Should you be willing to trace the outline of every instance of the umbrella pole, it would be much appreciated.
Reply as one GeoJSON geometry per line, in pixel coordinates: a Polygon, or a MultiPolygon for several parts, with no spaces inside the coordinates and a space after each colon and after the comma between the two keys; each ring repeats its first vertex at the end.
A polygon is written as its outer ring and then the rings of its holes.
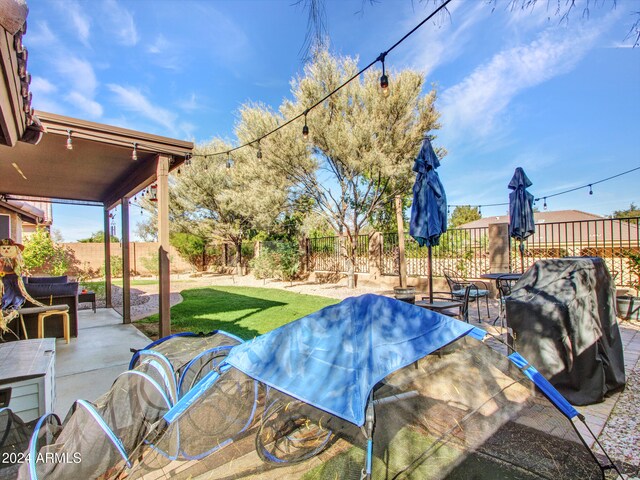
{"type": "Polygon", "coordinates": [[[524,258],[523,260],[524,255],[524,251],[523,240],[520,240],[520,246],[519,251],[520,249],[521,268],[521,273],[524,273],[524,258]]]}
{"type": "Polygon", "coordinates": [[[430,244],[428,247],[428,266],[429,270],[428,274],[429,288],[429,299],[430,303],[433,303],[433,284],[432,263],[432,248],[430,244]]]}

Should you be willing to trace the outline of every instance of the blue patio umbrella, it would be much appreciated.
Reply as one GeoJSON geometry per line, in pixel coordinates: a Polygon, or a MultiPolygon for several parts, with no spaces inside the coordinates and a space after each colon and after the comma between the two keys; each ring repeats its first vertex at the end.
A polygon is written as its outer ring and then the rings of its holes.
{"type": "Polygon", "coordinates": [[[431,247],[439,244],[440,237],[447,229],[447,205],[445,192],[436,170],[440,164],[429,139],[425,138],[418,156],[415,161],[413,169],[417,174],[413,190],[413,200],[410,223],[410,233],[420,246],[428,246],[429,280],[430,301],[433,301],[432,255],[431,247]]]}
{"type": "Polygon", "coordinates": [[[518,167],[508,185],[509,189],[513,190],[509,195],[509,233],[510,237],[520,241],[521,270],[524,271],[524,260],[523,262],[524,248],[523,241],[535,232],[533,206],[534,196],[526,190],[532,183],[528,178],[522,168],[518,167]]]}

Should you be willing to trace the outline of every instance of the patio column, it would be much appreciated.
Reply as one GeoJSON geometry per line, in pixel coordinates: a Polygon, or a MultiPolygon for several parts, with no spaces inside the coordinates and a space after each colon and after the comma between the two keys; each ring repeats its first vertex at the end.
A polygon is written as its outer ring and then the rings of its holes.
{"type": "Polygon", "coordinates": [[[124,196],[121,200],[122,218],[122,239],[121,243],[122,253],[123,279],[123,323],[127,324],[131,323],[131,306],[130,275],[130,259],[129,210],[129,198],[124,196]]]}
{"type": "Polygon", "coordinates": [[[112,295],[111,270],[110,264],[111,252],[111,246],[110,225],[109,210],[107,206],[105,206],[104,211],[104,254],[105,262],[104,266],[105,284],[106,308],[112,308],[111,293],[112,295]]]}
{"type": "Polygon", "coordinates": [[[163,337],[170,334],[170,268],[168,252],[169,252],[169,213],[168,180],[170,157],[163,155],[158,155],[157,160],[157,194],[159,257],[159,337],[163,337]]]}

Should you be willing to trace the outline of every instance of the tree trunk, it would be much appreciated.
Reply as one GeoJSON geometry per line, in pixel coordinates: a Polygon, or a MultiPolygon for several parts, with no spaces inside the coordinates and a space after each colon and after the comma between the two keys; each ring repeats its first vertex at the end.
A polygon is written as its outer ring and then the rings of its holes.
{"type": "Polygon", "coordinates": [[[347,284],[348,288],[353,289],[357,287],[357,276],[355,271],[356,267],[357,243],[357,236],[353,236],[351,241],[347,243],[348,247],[347,254],[348,261],[347,284]]]}
{"type": "Polygon", "coordinates": [[[242,241],[240,238],[236,244],[236,274],[241,275],[243,275],[242,266],[242,254],[241,249],[242,245],[242,241]]]}

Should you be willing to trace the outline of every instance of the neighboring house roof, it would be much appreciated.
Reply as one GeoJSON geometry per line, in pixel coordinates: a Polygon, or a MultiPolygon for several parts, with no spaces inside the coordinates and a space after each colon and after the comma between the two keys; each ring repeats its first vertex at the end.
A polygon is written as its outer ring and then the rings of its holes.
{"type": "Polygon", "coordinates": [[[44,222],[45,218],[45,213],[41,210],[25,202],[9,200],[0,200],[0,207],[15,213],[25,222],[35,224],[40,224],[44,222]]]}
{"type": "MultiPolygon", "coordinates": [[[[564,222],[570,222],[590,220],[600,220],[604,218],[603,216],[577,210],[560,210],[556,211],[534,212],[534,220],[536,224],[564,222]]],[[[472,228],[485,228],[494,223],[509,223],[509,215],[503,215],[501,216],[493,216],[485,217],[475,221],[469,222],[458,227],[467,229],[472,228]]]]}
{"type": "MultiPolygon", "coordinates": [[[[613,219],[590,213],[577,210],[559,210],[534,213],[536,232],[526,240],[528,245],[538,244],[551,245],[560,243],[592,246],[596,247],[610,245],[625,246],[628,242],[637,241],[640,236],[639,224],[636,220],[627,221],[618,219],[613,219]]],[[[503,223],[508,223],[509,219],[508,215],[483,218],[463,225],[457,228],[472,230],[470,233],[472,240],[481,235],[481,231],[473,229],[483,229],[492,224],[503,223]]]]}

